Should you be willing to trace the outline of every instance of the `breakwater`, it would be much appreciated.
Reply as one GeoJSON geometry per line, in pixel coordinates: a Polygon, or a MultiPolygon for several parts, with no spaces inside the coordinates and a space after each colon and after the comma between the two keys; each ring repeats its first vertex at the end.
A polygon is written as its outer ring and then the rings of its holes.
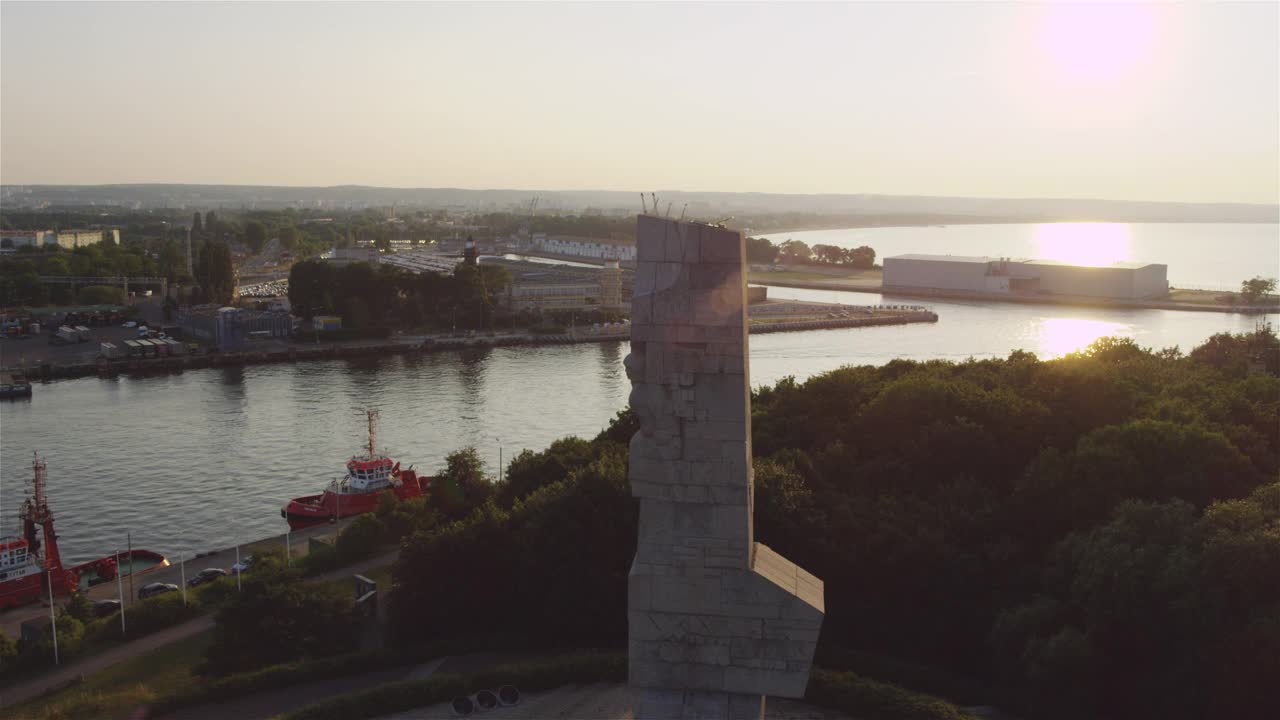
{"type": "MultiPolygon", "coordinates": [[[[365,341],[319,344],[293,344],[266,349],[228,353],[210,353],[152,358],[98,359],[94,362],[48,363],[12,368],[26,375],[29,380],[51,380],[80,377],[173,372],[182,370],[383,356],[498,347],[563,345],[627,341],[630,333],[588,331],[556,334],[513,333],[509,334],[479,334],[462,337],[440,336],[403,336],[399,339],[375,342],[365,341]]],[[[854,317],[801,320],[752,324],[750,332],[754,334],[806,331],[906,324],[938,321],[936,313],[920,310],[854,317]]]]}

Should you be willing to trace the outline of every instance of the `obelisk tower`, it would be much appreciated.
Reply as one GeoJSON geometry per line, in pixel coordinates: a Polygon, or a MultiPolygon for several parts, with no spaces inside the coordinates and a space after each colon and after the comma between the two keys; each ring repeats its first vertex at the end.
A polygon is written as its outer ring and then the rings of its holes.
{"type": "Polygon", "coordinates": [[[721,227],[642,214],[638,219],[636,284],[632,302],[632,350],[625,365],[633,386],[630,401],[642,427],[630,444],[629,477],[633,494],[640,499],[639,539],[629,578],[629,683],[638,690],[634,711],[637,720],[712,720],[762,717],[765,696],[803,697],[824,613],[823,582],[753,539],[748,338],[744,242],[741,234],[721,227]]]}

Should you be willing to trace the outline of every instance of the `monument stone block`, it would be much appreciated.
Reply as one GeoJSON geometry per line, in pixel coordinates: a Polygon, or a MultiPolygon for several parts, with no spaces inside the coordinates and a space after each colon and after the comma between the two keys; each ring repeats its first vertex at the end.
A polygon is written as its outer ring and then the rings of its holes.
{"type": "Polygon", "coordinates": [[[625,364],[633,386],[630,401],[641,427],[631,441],[629,470],[632,492],[640,501],[639,539],[629,578],[630,683],[641,691],[635,718],[719,720],[762,716],[765,696],[803,697],[824,611],[823,582],[753,539],[745,242],[740,234],[721,227],[644,215],[638,217],[637,270],[632,319],[632,351],[625,364]]]}

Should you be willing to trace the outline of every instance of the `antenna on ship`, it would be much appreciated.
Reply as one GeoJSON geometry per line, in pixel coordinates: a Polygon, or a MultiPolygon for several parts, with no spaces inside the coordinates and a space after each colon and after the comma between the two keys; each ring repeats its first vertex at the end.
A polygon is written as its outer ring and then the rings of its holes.
{"type": "Polygon", "coordinates": [[[368,426],[368,441],[369,459],[373,461],[376,457],[375,446],[376,422],[379,416],[379,411],[375,409],[366,410],[368,426]]]}

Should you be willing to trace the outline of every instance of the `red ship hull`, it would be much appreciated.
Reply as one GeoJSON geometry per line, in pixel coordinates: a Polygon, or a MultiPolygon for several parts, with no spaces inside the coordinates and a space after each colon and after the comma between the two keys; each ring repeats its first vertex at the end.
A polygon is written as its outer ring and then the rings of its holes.
{"type": "MultiPolygon", "coordinates": [[[[19,578],[10,579],[0,583],[0,611],[32,603],[49,600],[49,591],[45,583],[50,574],[42,572],[19,578]]],[[[54,584],[54,595],[59,596],[66,595],[76,588],[77,576],[69,571],[58,569],[51,574],[54,584]]]]}
{"type": "Polygon", "coordinates": [[[407,470],[402,473],[399,486],[361,493],[338,493],[328,490],[321,494],[298,497],[292,500],[281,509],[281,516],[287,520],[291,529],[296,530],[322,523],[375,511],[382,493],[392,493],[401,501],[423,496],[431,478],[417,476],[413,470],[407,470]]]}

